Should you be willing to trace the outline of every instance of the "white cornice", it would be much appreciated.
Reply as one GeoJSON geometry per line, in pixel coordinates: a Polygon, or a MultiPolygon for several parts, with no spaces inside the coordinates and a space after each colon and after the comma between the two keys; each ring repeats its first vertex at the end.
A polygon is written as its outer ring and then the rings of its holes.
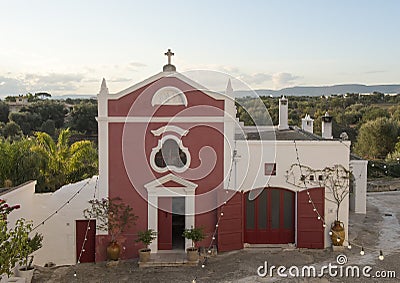
{"type": "MultiPolygon", "coordinates": [[[[177,176],[171,173],[170,174],[163,176],[148,183],[143,186],[149,191],[155,189],[159,187],[163,187],[163,184],[168,183],[166,182],[172,181],[178,184],[182,185],[182,187],[178,187],[178,188],[188,190],[194,190],[196,189],[198,185],[194,183],[177,176]]],[[[177,187],[171,187],[170,189],[172,190],[177,187]]]]}
{"type": "Polygon", "coordinates": [[[111,94],[107,96],[108,100],[116,100],[141,88],[164,77],[173,77],[178,79],[184,82],[193,87],[193,90],[198,90],[217,100],[223,100],[226,98],[224,94],[208,90],[207,88],[192,80],[178,72],[161,72],[149,78],[115,94],[111,94]]]}

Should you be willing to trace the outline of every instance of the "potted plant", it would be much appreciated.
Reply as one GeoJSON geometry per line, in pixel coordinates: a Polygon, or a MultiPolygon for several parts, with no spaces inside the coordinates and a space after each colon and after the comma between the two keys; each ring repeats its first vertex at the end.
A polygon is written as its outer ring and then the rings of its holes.
{"type": "Polygon", "coordinates": [[[345,239],[345,228],[344,223],[339,220],[340,210],[341,203],[343,202],[349,193],[349,181],[351,177],[351,172],[349,171],[341,165],[335,165],[332,167],[327,167],[323,170],[324,178],[323,185],[327,188],[329,192],[326,196],[326,199],[336,205],[336,217],[334,221],[331,225],[331,231],[328,233],[330,234],[333,247],[343,246],[343,243],[345,239]]]}
{"type": "Polygon", "coordinates": [[[34,255],[33,257],[33,253],[38,250],[42,247],[43,236],[37,232],[32,238],[28,236],[31,229],[31,224],[27,224],[27,231],[28,233],[21,238],[19,253],[20,259],[19,261],[20,267],[17,272],[17,276],[25,278],[26,283],[30,283],[32,279],[34,271],[34,267],[32,266],[34,255]]]}
{"type": "Polygon", "coordinates": [[[119,237],[126,229],[135,224],[137,217],[133,212],[133,208],[130,206],[122,202],[121,198],[115,198],[111,199],[107,198],[100,199],[102,200],[94,199],[89,201],[91,207],[84,210],[84,215],[86,219],[97,219],[96,224],[96,228],[99,230],[108,232],[111,237],[110,243],[107,248],[107,257],[111,260],[119,260],[121,248],[118,242],[119,237]]]}
{"type": "Polygon", "coordinates": [[[202,227],[196,228],[191,227],[193,228],[187,229],[185,229],[182,235],[183,237],[192,241],[192,247],[188,248],[187,249],[187,257],[188,261],[197,261],[198,259],[198,250],[195,246],[196,243],[204,239],[205,235],[202,227]]]}
{"type": "Polygon", "coordinates": [[[16,265],[18,261],[18,257],[19,251],[18,247],[19,239],[19,233],[17,233],[17,229],[8,229],[7,223],[7,217],[13,210],[21,208],[19,205],[10,206],[4,199],[0,199],[0,281],[7,280],[8,277],[13,274],[16,265]]]}
{"type": "Polygon", "coordinates": [[[149,246],[155,238],[156,238],[157,234],[153,229],[149,229],[147,230],[138,232],[138,237],[136,241],[137,242],[142,242],[145,247],[139,250],[139,261],[142,262],[147,262],[150,258],[150,254],[151,250],[149,246]]]}

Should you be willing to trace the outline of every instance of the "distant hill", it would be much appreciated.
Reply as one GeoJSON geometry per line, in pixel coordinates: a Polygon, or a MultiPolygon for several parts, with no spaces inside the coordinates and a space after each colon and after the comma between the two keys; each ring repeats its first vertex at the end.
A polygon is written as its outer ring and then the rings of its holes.
{"type": "MultiPolygon", "coordinates": [[[[299,86],[287,88],[284,88],[280,90],[255,90],[256,93],[261,96],[280,96],[284,95],[293,96],[315,96],[336,94],[355,93],[366,93],[379,92],[387,94],[393,94],[400,93],[400,84],[388,85],[373,85],[351,84],[342,84],[344,85],[321,86],[299,86]]],[[[235,94],[240,97],[246,96],[250,96],[255,95],[250,91],[235,91],[235,94]]]]}

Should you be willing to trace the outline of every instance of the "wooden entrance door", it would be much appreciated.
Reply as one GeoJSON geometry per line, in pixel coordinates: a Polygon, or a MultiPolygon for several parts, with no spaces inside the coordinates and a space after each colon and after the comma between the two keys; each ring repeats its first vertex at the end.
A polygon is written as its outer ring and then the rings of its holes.
{"type": "Polygon", "coordinates": [[[317,218],[316,212],[313,211],[313,205],[309,202],[310,196],[315,207],[322,218],[324,220],[325,200],[325,188],[313,188],[311,189],[302,191],[298,193],[298,197],[297,199],[298,203],[297,208],[298,209],[297,216],[297,247],[302,248],[324,248],[324,231],[323,222],[317,218]],[[306,191],[308,191],[310,195],[309,197],[306,191]]]}
{"type": "Polygon", "coordinates": [[[157,236],[158,242],[158,250],[172,250],[172,197],[158,197],[158,232],[157,236]]]}
{"type": "Polygon", "coordinates": [[[275,244],[294,243],[295,227],[294,218],[295,220],[295,196],[294,192],[285,189],[267,188],[260,191],[256,191],[245,193],[245,242],[256,244],[275,244]]]}
{"type": "Polygon", "coordinates": [[[76,220],[76,259],[82,263],[87,262],[95,262],[95,242],[96,224],[96,220],[76,220]],[[83,247],[85,236],[87,239],[83,247]],[[79,258],[81,251],[82,253],[81,257],[79,258]],[[88,223],[90,228],[88,230],[88,223]],[[83,252],[82,247],[84,249],[83,252]]]}

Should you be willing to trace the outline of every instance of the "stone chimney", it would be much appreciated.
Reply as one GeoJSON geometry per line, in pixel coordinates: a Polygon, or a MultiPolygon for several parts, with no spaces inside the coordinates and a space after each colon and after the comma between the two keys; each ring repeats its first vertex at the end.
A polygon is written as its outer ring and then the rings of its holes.
{"type": "Polygon", "coordinates": [[[283,97],[279,99],[279,119],[278,130],[285,130],[289,129],[288,122],[288,101],[283,95],[283,97]]]}
{"type": "Polygon", "coordinates": [[[313,133],[313,123],[314,119],[311,118],[309,114],[306,114],[304,119],[303,117],[302,120],[302,130],[310,133],[313,133]]]}
{"type": "Polygon", "coordinates": [[[332,132],[332,116],[329,115],[327,111],[323,117],[322,115],[322,138],[327,139],[333,139],[332,132]]]}

